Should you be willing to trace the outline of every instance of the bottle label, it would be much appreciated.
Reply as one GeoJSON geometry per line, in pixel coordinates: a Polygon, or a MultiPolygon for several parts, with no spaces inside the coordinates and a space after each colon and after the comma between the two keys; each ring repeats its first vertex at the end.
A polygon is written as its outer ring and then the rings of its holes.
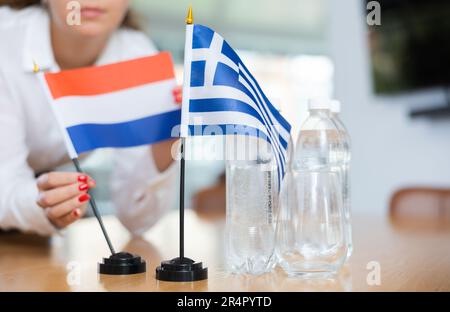
{"type": "Polygon", "coordinates": [[[271,171],[267,171],[266,178],[266,191],[267,196],[266,200],[267,206],[267,220],[268,224],[272,224],[273,213],[273,209],[272,204],[273,204],[272,191],[272,173],[271,171]]]}

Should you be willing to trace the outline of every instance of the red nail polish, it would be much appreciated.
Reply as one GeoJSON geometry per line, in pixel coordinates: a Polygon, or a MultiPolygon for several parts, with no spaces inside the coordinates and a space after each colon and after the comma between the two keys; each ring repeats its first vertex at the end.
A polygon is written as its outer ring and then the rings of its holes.
{"type": "Polygon", "coordinates": [[[82,184],[80,184],[78,188],[79,188],[80,191],[84,191],[88,189],[89,188],[88,184],[84,183],[82,184]]]}
{"type": "Polygon", "coordinates": [[[77,207],[77,209],[73,210],[73,216],[75,217],[79,217],[80,215],[80,211],[77,207]]]}
{"type": "Polygon", "coordinates": [[[87,175],[79,175],[78,177],[78,181],[81,182],[87,182],[88,178],[87,175]]]}
{"type": "Polygon", "coordinates": [[[89,194],[85,193],[87,194],[83,194],[78,197],[79,202],[84,202],[90,199],[91,198],[89,194]]]}

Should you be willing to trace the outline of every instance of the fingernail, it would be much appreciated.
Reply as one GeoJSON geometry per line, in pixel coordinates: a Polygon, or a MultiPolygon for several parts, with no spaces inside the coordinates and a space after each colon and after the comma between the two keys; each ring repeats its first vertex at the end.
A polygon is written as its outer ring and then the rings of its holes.
{"type": "Polygon", "coordinates": [[[44,200],[45,195],[43,193],[39,193],[36,201],[38,204],[41,204],[44,200]]]}
{"type": "Polygon", "coordinates": [[[78,177],[78,181],[81,182],[87,182],[88,178],[87,175],[79,175],[78,177]]]}
{"type": "Polygon", "coordinates": [[[84,183],[82,184],[80,184],[78,188],[79,188],[80,191],[84,191],[88,189],[89,188],[88,184],[84,183]]]}
{"type": "Polygon", "coordinates": [[[84,202],[90,199],[91,198],[89,194],[85,193],[87,194],[83,194],[78,197],[79,202],[84,202]]]}
{"type": "Polygon", "coordinates": [[[37,183],[40,185],[46,183],[48,180],[48,174],[43,174],[39,176],[37,180],[37,183]]]}
{"type": "Polygon", "coordinates": [[[81,214],[81,212],[79,208],[76,209],[72,211],[73,215],[73,216],[78,218],[81,214]]]}

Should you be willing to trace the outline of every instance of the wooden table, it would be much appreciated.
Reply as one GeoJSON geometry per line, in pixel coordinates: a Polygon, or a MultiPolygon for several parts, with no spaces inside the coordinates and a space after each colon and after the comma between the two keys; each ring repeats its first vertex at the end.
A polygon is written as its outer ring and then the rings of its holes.
{"type": "Polygon", "coordinates": [[[127,232],[113,216],[105,218],[105,223],[117,250],[126,250],[143,256],[147,261],[147,273],[127,276],[108,276],[98,275],[96,271],[97,262],[104,256],[108,256],[108,250],[95,219],[86,219],[78,222],[70,227],[63,236],[55,237],[50,240],[34,236],[19,234],[0,234],[0,291],[189,291],[388,291],[450,291],[450,232],[446,230],[433,230],[420,231],[395,227],[385,217],[358,216],[354,217],[354,254],[336,277],[325,279],[303,279],[287,277],[281,269],[261,276],[231,275],[223,270],[222,222],[206,220],[190,210],[186,212],[186,256],[205,262],[209,268],[209,279],[205,281],[186,283],[160,282],[154,279],[155,268],[162,259],[169,259],[178,255],[178,215],[176,211],[167,215],[142,238],[131,238],[127,232]],[[366,280],[369,273],[367,266],[370,261],[376,261],[380,264],[381,274],[381,285],[369,285],[366,280]]]}

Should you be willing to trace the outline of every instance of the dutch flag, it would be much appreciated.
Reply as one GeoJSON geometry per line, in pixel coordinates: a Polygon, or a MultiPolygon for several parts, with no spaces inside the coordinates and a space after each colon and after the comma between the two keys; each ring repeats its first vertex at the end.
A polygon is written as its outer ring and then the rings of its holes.
{"type": "Polygon", "coordinates": [[[69,155],[73,160],[78,154],[98,148],[107,147],[129,147],[154,143],[172,138],[172,129],[180,124],[181,110],[174,102],[172,91],[176,84],[172,60],[169,53],[163,52],[153,56],[145,57],[106,65],[44,74],[40,76],[58,122],[63,131],[64,136],[69,155]]]}

